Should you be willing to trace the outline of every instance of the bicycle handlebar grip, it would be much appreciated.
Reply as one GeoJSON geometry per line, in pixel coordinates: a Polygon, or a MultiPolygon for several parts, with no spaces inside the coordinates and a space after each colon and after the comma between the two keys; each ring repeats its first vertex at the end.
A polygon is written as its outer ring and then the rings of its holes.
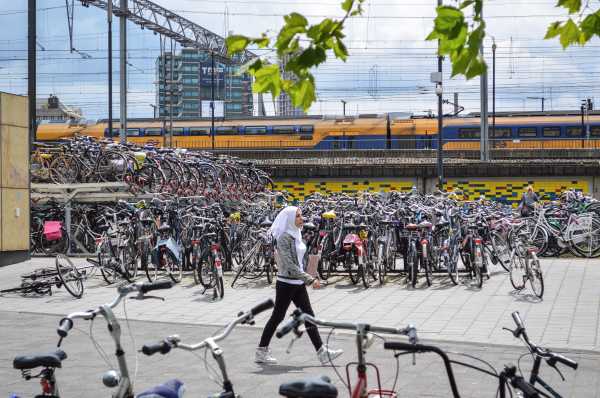
{"type": "Polygon", "coordinates": [[[550,361],[557,362],[559,362],[575,370],[578,368],[578,363],[570,359],[559,354],[552,354],[550,361]]]}
{"type": "Polygon", "coordinates": [[[293,330],[297,325],[297,323],[298,323],[296,319],[292,319],[287,323],[277,330],[276,335],[279,339],[283,337],[293,330]]]}
{"type": "Polygon", "coordinates": [[[165,341],[161,341],[161,342],[153,344],[145,345],[142,347],[142,351],[144,355],[150,356],[154,354],[159,352],[164,355],[168,353],[171,349],[171,345],[169,344],[165,341]]]}
{"type": "Polygon", "coordinates": [[[250,311],[253,317],[254,316],[264,311],[274,307],[274,303],[272,299],[269,299],[257,305],[250,310],[250,311]]]}
{"type": "Polygon", "coordinates": [[[512,317],[514,321],[518,328],[524,329],[524,325],[521,318],[520,319],[520,315],[518,311],[516,311],[512,313],[512,317]]]}
{"type": "Polygon", "coordinates": [[[71,319],[67,318],[63,318],[59,323],[59,327],[57,328],[57,332],[59,336],[63,338],[67,336],[68,335],[68,331],[73,327],[73,322],[71,319]]]}
{"type": "Polygon", "coordinates": [[[418,351],[419,344],[414,344],[410,343],[395,341],[390,341],[388,342],[384,342],[384,349],[393,350],[418,351]]]}
{"type": "Polygon", "coordinates": [[[524,393],[524,396],[532,398],[539,398],[540,395],[536,389],[522,377],[516,376],[511,379],[511,385],[524,393]]]}
{"type": "Polygon", "coordinates": [[[140,290],[141,293],[145,293],[154,290],[168,289],[172,287],[173,286],[173,282],[167,280],[165,281],[156,282],[150,283],[145,283],[141,285],[140,290]]]}

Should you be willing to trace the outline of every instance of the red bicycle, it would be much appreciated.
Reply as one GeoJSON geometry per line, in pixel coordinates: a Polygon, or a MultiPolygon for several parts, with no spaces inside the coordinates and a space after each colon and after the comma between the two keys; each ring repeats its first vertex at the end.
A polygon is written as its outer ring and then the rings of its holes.
{"type": "Polygon", "coordinates": [[[351,362],[346,365],[346,384],[350,398],[362,398],[375,397],[382,398],[386,397],[393,398],[398,398],[395,389],[395,382],[392,389],[383,389],[381,385],[381,380],[379,371],[376,365],[366,361],[365,356],[366,351],[373,342],[373,333],[381,333],[407,336],[410,344],[417,344],[417,329],[412,325],[402,328],[379,327],[363,323],[335,322],[330,322],[318,319],[297,309],[292,313],[292,319],[278,330],[276,334],[279,339],[293,331],[295,335],[295,337],[290,344],[290,350],[294,341],[300,337],[303,333],[299,327],[307,322],[314,325],[338,329],[352,330],[356,332],[356,340],[358,356],[357,361],[351,362]],[[377,388],[368,388],[367,368],[372,368],[376,374],[377,382],[377,388]],[[357,379],[353,385],[350,378],[351,367],[356,366],[357,379]]]}

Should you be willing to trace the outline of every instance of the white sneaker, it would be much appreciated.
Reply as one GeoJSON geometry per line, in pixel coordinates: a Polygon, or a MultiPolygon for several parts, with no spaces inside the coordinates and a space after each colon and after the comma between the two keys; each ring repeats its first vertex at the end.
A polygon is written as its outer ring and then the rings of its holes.
{"type": "Polygon", "coordinates": [[[270,350],[266,347],[259,347],[256,349],[255,358],[255,363],[261,364],[272,365],[277,364],[277,360],[273,357],[270,354],[270,350]]]}
{"type": "Polygon", "coordinates": [[[327,364],[331,362],[335,359],[343,354],[343,350],[339,349],[340,350],[333,350],[328,348],[328,347],[324,345],[318,350],[317,354],[318,358],[323,365],[327,364]]]}

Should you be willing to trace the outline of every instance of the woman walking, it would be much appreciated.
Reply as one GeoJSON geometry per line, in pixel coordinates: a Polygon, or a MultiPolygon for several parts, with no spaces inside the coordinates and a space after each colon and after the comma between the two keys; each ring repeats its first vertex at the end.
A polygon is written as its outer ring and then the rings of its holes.
{"type": "MultiPolygon", "coordinates": [[[[256,351],[255,362],[261,364],[276,364],[277,360],[270,355],[269,344],[278,325],[284,318],[291,302],[302,311],[314,316],[307,290],[305,285],[312,285],[316,289],[320,288],[320,281],[304,271],[304,255],[307,249],[302,240],[301,233],[303,222],[301,210],[293,206],[288,206],[277,215],[269,231],[276,240],[278,257],[277,265],[278,269],[275,304],[274,310],[263,331],[259,345],[256,351]]],[[[325,364],[343,354],[343,350],[332,350],[324,345],[316,326],[306,323],[306,330],[315,349],[320,363],[325,364]]]]}

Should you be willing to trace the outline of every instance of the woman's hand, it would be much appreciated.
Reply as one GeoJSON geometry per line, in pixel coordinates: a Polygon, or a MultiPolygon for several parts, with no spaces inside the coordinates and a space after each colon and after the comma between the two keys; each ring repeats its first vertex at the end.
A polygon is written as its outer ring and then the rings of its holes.
{"type": "Polygon", "coordinates": [[[313,290],[314,289],[320,289],[321,287],[321,283],[319,279],[317,277],[312,283],[313,290]]]}

